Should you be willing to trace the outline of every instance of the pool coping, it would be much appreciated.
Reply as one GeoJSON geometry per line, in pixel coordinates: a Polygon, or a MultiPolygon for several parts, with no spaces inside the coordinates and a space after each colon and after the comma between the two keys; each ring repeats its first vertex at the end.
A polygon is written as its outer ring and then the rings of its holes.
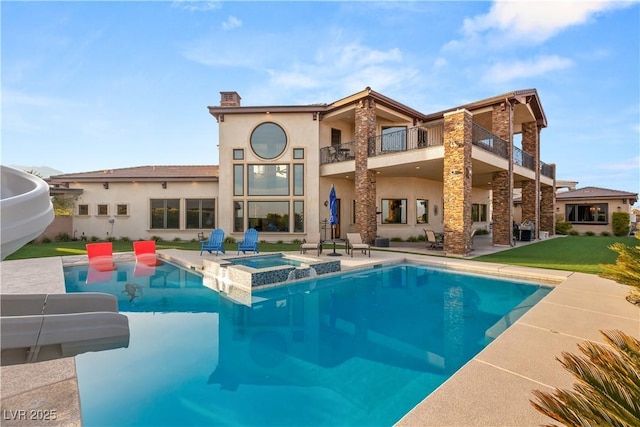
{"type": "MultiPolygon", "coordinates": [[[[562,351],[577,352],[576,344],[582,341],[604,342],[598,330],[619,329],[633,336],[640,337],[640,309],[624,300],[630,288],[607,279],[588,274],[486,263],[465,259],[437,257],[398,252],[373,251],[371,257],[343,257],[341,261],[343,271],[365,266],[395,262],[414,261],[452,269],[539,281],[554,288],[550,293],[454,375],[396,423],[400,426],[427,425],[457,426],[462,425],[539,425],[552,420],[534,410],[529,401],[533,389],[552,391],[554,387],[569,388],[574,380],[555,359],[562,351]]],[[[11,419],[17,411],[42,410],[56,411],[56,418],[45,425],[82,426],[74,357],[33,364],[0,367],[2,424],[8,426],[44,425],[42,420],[11,419]]],[[[63,257],[54,257],[0,262],[0,293],[64,293],[63,257]]],[[[195,270],[201,268],[203,259],[215,256],[199,256],[198,251],[171,250],[159,251],[161,257],[195,270]]],[[[64,257],[64,265],[83,262],[83,256],[64,257]]],[[[116,254],[116,261],[131,260],[131,254],[116,254]]]]}

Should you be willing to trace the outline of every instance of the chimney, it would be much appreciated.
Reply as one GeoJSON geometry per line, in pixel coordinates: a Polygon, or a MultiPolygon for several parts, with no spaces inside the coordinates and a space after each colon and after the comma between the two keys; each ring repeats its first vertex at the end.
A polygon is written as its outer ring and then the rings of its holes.
{"type": "Polygon", "coordinates": [[[220,107],[240,107],[241,103],[240,104],[241,98],[237,92],[233,91],[234,92],[220,92],[221,96],[220,107]]]}

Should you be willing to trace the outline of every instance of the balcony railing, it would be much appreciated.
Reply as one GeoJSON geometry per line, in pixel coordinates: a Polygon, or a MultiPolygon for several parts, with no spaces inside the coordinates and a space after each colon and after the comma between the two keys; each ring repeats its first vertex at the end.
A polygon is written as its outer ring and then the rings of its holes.
{"type": "Polygon", "coordinates": [[[507,159],[508,157],[508,143],[488,130],[474,123],[472,126],[472,144],[501,157],[507,159]]]}
{"type": "Polygon", "coordinates": [[[531,170],[535,170],[535,161],[534,157],[515,146],[513,148],[513,163],[517,165],[525,167],[531,170]]]}
{"type": "Polygon", "coordinates": [[[370,157],[401,152],[430,147],[443,145],[444,137],[444,126],[442,122],[433,123],[387,133],[370,138],[368,150],[370,157]]]}
{"type": "MultiPolygon", "coordinates": [[[[368,153],[369,157],[395,153],[424,148],[444,145],[444,126],[442,121],[378,135],[369,139],[368,153]]],[[[472,144],[482,149],[506,159],[508,158],[507,142],[491,132],[474,123],[472,127],[472,144]]],[[[355,159],[355,141],[320,148],[320,164],[324,164],[347,161],[355,159]]],[[[513,163],[527,168],[535,171],[535,160],[533,156],[513,145],[513,163]]],[[[550,165],[540,162],[540,173],[545,176],[553,178],[553,170],[550,165]]]]}
{"type": "Polygon", "coordinates": [[[355,142],[346,142],[348,143],[339,144],[321,148],[320,151],[320,164],[325,164],[346,161],[355,159],[355,142]]]}
{"type": "Polygon", "coordinates": [[[540,171],[541,175],[551,178],[554,178],[553,167],[543,162],[540,162],[540,171]]]}

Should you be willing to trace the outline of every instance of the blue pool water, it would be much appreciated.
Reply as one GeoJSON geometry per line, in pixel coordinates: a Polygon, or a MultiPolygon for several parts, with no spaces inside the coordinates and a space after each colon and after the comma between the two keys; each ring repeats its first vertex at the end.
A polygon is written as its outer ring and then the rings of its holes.
{"type": "Polygon", "coordinates": [[[87,284],[87,266],[64,268],[67,292],[106,292],[118,296],[120,310],[129,317],[131,336],[129,348],[77,355],[76,364],[84,426],[238,425],[249,426],[387,426],[393,424],[487,345],[486,332],[520,304],[531,306],[550,290],[536,285],[448,272],[419,265],[405,264],[373,268],[317,278],[253,293],[252,306],[239,305],[203,286],[200,275],[166,264],[147,275],[136,275],[134,265],[124,263],[107,280],[87,284]]]}
{"type": "Polygon", "coordinates": [[[257,269],[261,269],[282,266],[302,266],[302,261],[284,257],[280,255],[260,255],[260,256],[237,258],[227,259],[232,265],[241,265],[257,269]]]}

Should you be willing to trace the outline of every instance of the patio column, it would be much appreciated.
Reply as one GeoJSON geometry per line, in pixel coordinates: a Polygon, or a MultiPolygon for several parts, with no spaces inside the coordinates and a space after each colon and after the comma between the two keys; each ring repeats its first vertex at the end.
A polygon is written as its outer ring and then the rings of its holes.
{"type": "Polygon", "coordinates": [[[472,171],[471,162],[472,140],[472,114],[466,110],[459,110],[444,115],[444,168],[443,173],[444,219],[444,252],[450,254],[464,256],[471,252],[471,237],[472,219],[471,215],[472,199],[472,171]]]}
{"type": "Polygon", "coordinates": [[[355,108],[355,197],[356,201],[355,216],[357,226],[363,241],[371,244],[377,235],[376,200],[375,172],[368,170],[368,151],[369,139],[375,136],[376,124],[376,109],[374,100],[370,98],[364,98],[359,101],[355,108]]]}
{"type": "Polygon", "coordinates": [[[528,122],[522,124],[522,150],[533,157],[533,165],[535,176],[535,180],[525,181],[522,185],[522,220],[525,221],[529,220],[535,222],[534,237],[539,237],[540,219],[540,209],[539,205],[540,201],[540,181],[539,138],[539,130],[536,122],[528,122]]]}
{"type": "Polygon", "coordinates": [[[495,172],[492,177],[492,191],[493,195],[492,206],[492,223],[493,245],[510,245],[512,241],[513,231],[513,155],[512,137],[513,133],[513,106],[508,100],[501,103],[493,106],[492,113],[492,132],[506,142],[506,157],[508,161],[508,169],[505,171],[495,172]]]}
{"type": "Polygon", "coordinates": [[[555,212],[556,199],[555,184],[555,164],[551,164],[552,172],[554,179],[554,186],[544,186],[541,188],[540,227],[540,231],[547,231],[550,236],[555,234],[555,223],[556,219],[555,212]]]}

